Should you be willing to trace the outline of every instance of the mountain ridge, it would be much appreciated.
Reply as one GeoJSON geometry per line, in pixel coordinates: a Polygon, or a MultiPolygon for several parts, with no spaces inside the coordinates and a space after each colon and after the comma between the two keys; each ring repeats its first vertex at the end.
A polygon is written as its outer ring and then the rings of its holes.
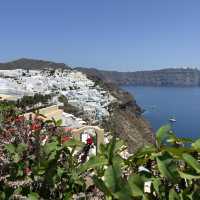
{"type": "Polygon", "coordinates": [[[162,86],[183,87],[195,87],[200,86],[200,70],[191,68],[169,68],[157,70],[140,71],[130,72],[108,71],[104,70],[100,70],[93,68],[76,68],[76,69],[85,73],[89,76],[96,76],[108,83],[113,83],[119,85],[125,85],[146,86],[162,86]]]}
{"type": "MultiPolygon", "coordinates": [[[[200,70],[192,68],[169,68],[154,70],[127,72],[111,71],[101,70],[94,68],[85,68],[77,67],[72,69],[79,70],[91,77],[97,78],[97,77],[107,83],[119,85],[124,85],[147,86],[151,86],[184,87],[200,87],[200,70]]],[[[73,68],[63,63],[58,63],[49,61],[45,61],[40,59],[34,59],[22,58],[20,59],[4,63],[0,63],[0,70],[4,70],[8,69],[9,70],[21,68],[22,69],[32,69],[39,70],[47,68],[57,69],[55,68],[69,69],[73,68]]]]}
{"type": "Polygon", "coordinates": [[[12,70],[21,68],[22,69],[26,69],[39,70],[47,68],[51,68],[55,69],[57,68],[61,68],[65,69],[70,68],[69,66],[63,63],[59,63],[55,62],[47,61],[39,59],[38,59],[21,58],[16,60],[8,62],[0,63],[0,70],[12,70]]]}

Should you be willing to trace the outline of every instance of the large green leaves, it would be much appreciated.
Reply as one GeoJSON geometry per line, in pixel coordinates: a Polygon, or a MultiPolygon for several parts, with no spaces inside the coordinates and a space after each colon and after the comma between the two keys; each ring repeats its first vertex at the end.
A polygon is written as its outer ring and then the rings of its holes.
{"type": "Polygon", "coordinates": [[[178,180],[178,173],[177,168],[172,156],[166,152],[163,155],[159,156],[156,158],[159,171],[161,172],[162,176],[168,179],[173,182],[177,182],[178,180]]]}
{"type": "Polygon", "coordinates": [[[11,156],[11,157],[15,163],[19,162],[21,158],[24,151],[26,151],[28,146],[26,144],[22,144],[22,143],[17,145],[11,144],[6,144],[4,148],[8,151],[11,156]]]}
{"type": "Polygon", "coordinates": [[[64,143],[62,146],[65,147],[82,147],[83,145],[84,144],[80,141],[73,139],[71,139],[65,142],[64,143]]]}
{"type": "Polygon", "coordinates": [[[99,156],[99,157],[94,156],[90,158],[87,162],[83,164],[78,168],[78,172],[81,173],[85,172],[86,170],[93,169],[100,167],[102,167],[108,164],[108,160],[104,157],[103,156],[99,156]]]}
{"type": "Polygon", "coordinates": [[[28,196],[28,200],[39,200],[39,195],[37,193],[33,192],[31,192],[28,196]]]}
{"type": "Polygon", "coordinates": [[[7,144],[6,143],[5,148],[10,154],[15,153],[15,149],[16,151],[14,144],[7,144]]]}
{"type": "Polygon", "coordinates": [[[193,174],[189,173],[186,173],[179,171],[179,174],[181,178],[189,180],[196,179],[200,179],[200,175],[193,174]]]}
{"type": "Polygon", "coordinates": [[[185,160],[185,162],[189,165],[194,169],[195,169],[197,173],[200,173],[200,164],[195,158],[190,155],[185,153],[185,154],[182,155],[184,160],[185,160]]]}
{"type": "Polygon", "coordinates": [[[121,187],[123,184],[121,176],[121,170],[119,165],[117,164],[109,166],[108,167],[106,170],[104,175],[105,179],[105,184],[109,189],[110,190],[114,192],[118,191],[121,187]]]}
{"type": "Polygon", "coordinates": [[[156,133],[156,140],[159,147],[165,140],[169,135],[170,129],[171,131],[171,126],[169,125],[165,125],[161,127],[161,129],[160,127],[156,133]]]}
{"type": "Polygon", "coordinates": [[[180,200],[180,198],[178,194],[176,193],[174,189],[171,189],[169,192],[169,200],[180,200]]]}
{"type": "Polygon", "coordinates": [[[58,148],[58,141],[52,141],[54,142],[46,143],[44,147],[44,152],[48,155],[52,152],[57,150],[58,148]]]}
{"type": "Polygon", "coordinates": [[[196,150],[200,152],[200,139],[196,140],[192,145],[192,147],[196,150]]]}
{"type": "Polygon", "coordinates": [[[136,197],[141,196],[143,196],[144,192],[144,181],[141,176],[140,176],[136,174],[137,175],[131,175],[128,180],[128,183],[131,189],[132,196],[136,197]]]}

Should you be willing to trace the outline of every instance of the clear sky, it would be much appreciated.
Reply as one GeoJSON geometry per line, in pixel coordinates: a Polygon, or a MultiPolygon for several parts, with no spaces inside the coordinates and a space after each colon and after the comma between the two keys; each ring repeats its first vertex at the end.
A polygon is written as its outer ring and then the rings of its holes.
{"type": "Polygon", "coordinates": [[[123,71],[132,71],[146,69],[154,69],[167,67],[186,66],[200,66],[200,0],[0,0],[0,62],[11,60],[22,57],[37,58],[61,62],[75,66],[94,67],[102,69],[113,69],[123,71]]]}

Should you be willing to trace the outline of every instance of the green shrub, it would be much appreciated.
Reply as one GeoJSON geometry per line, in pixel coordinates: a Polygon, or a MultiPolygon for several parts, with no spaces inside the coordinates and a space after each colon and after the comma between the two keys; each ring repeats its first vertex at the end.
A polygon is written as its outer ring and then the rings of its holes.
{"type": "Polygon", "coordinates": [[[11,120],[5,119],[0,136],[1,157],[0,162],[1,166],[0,175],[0,199],[18,199],[26,198],[35,200],[40,199],[70,199],[81,194],[87,199],[89,194],[93,198],[97,195],[99,199],[140,200],[196,200],[200,199],[200,164],[199,160],[200,148],[200,139],[194,141],[190,139],[182,138],[177,138],[168,125],[162,127],[157,131],[155,144],[149,144],[138,150],[134,155],[125,158],[121,155],[126,149],[124,142],[114,137],[109,144],[101,145],[97,156],[92,156],[86,163],[81,163],[80,159],[80,155],[84,153],[82,149],[83,144],[72,139],[59,128],[60,121],[48,121],[45,123],[37,117],[31,121],[19,116],[13,115],[11,120]],[[86,180],[91,177],[90,186],[86,180]]]}

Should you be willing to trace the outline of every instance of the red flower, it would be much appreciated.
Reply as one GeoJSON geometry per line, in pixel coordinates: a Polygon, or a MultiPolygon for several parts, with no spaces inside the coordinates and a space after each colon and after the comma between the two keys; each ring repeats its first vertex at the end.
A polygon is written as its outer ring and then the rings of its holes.
{"type": "Polygon", "coordinates": [[[71,138],[68,136],[64,136],[61,138],[61,142],[62,144],[70,140],[71,138]]]}
{"type": "Polygon", "coordinates": [[[87,140],[87,144],[91,145],[92,143],[93,145],[93,141],[92,137],[89,137],[87,140]]]}
{"type": "Polygon", "coordinates": [[[16,122],[21,122],[25,119],[24,116],[17,116],[15,119],[16,122]]]}
{"type": "Polygon", "coordinates": [[[36,131],[40,130],[41,129],[41,125],[36,124],[32,124],[31,126],[31,130],[36,131]]]}

